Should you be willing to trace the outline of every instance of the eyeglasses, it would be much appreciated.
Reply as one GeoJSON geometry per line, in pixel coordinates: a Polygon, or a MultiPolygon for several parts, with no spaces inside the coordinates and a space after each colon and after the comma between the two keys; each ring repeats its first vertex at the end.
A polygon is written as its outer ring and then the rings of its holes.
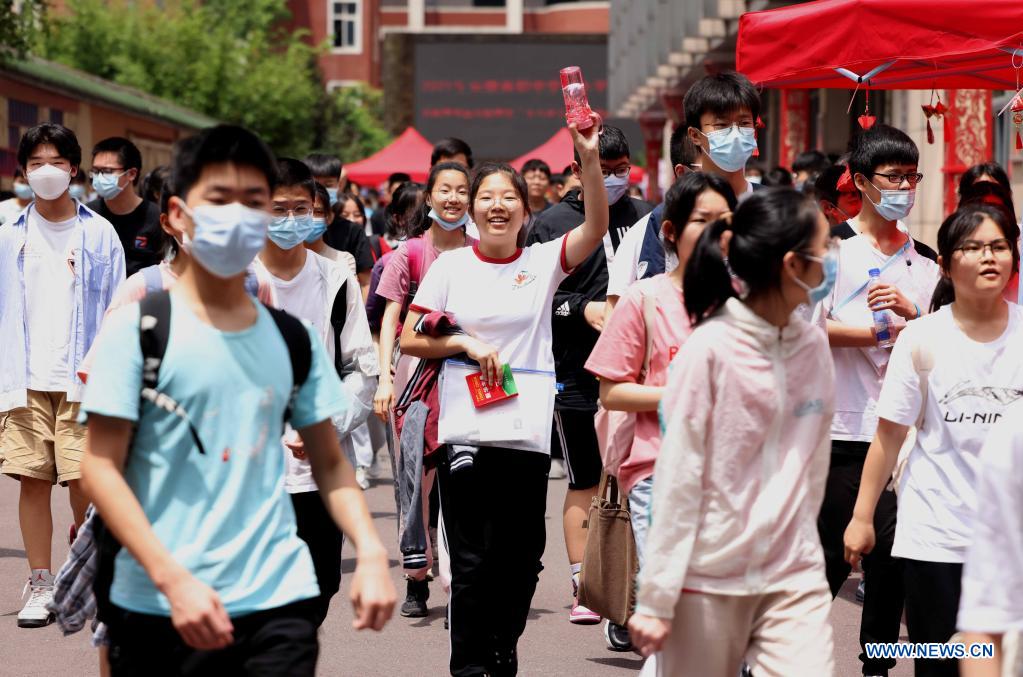
{"type": "Polygon", "coordinates": [[[1012,246],[1009,240],[1004,238],[1000,238],[986,243],[973,240],[968,240],[954,250],[963,252],[964,259],[977,260],[981,259],[985,250],[990,250],[991,254],[996,257],[1008,257],[1012,255],[1012,246]]]}
{"type": "Polygon", "coordinates": [[[891,186],[900,186],[904,182],[908,182],[910,186],[916,186],[922,179],[924,175],[921,172],[903,174],[893,173],[872,173],[872,176],[879,176],[885,178],[891,186]]]}
{"type": "Polygon", "coordinates": [[[476,201],[476,205],[484,209],[489,209],[497,203],[502,204],[505,208],[512,209],[518,206],[521,201],[517,196],[505,196],[501,198],[496,198],[488,196],[478,197],[476,201]]]}
{"type": "Polygon", "coordinates": [[[623,179],[628,177],[631,172],[631,165],[622,165],[610,171],[602,168],[601,171],[603,178],[608,178],[613,174],[616,178],[623,179]]]}
{"type": "Polygon", "coordinates": [[[276,218],[284,218],[290,214],[297,217],[304,217],[310,214],[312,210],[308,205],[300,205],[292,209],[289,209],[283,206],[275,205],[271,209],[271,214],[276,218]]]}
{"type": "Polygon", "coordinates": [[[92,168],[90,172],[90,177],[94,177],[100,175],[120,175],[127,171],[122,168],[92,168]]]}
{"type": "Polygon", "coordinates": [[[442,189],[435,192],[436,195],[442,200],[448,200],[453,198],[457,198],[460,200],[468,201],[468,191],[463,189],[455,191],[456,190],[442,189]]]}

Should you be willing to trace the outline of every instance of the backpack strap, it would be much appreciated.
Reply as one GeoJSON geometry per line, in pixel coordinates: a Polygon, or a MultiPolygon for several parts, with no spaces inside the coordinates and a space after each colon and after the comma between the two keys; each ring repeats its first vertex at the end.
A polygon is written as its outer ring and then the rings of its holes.
{"type": "Polygon", "coordinates": [[[340,377],[344,376],[346,371],[341,348],[341,336],[344,329],[347,317],[347,277],[342,283],[333,301],[330,316],[330,323],[333,331],[334,355],[335,369],[340,377]]]}
{"type": "Polygon", "coordinates": [[[293,374],[293,386],[284,415],[284,421],[290,421],[294,400],[298,392],[307,379],[311,369],[312,355],[312,347],[309,336],[304,324],[298,319],[284,311],[266,306],[267,309],[286,343],[293,374]]]}
{"type": "Polygon", "coordinates": [[[158,390],[159,370],[169,345],[171,314],[171,301],[169,291],[163,290],[146,295],[140,302],[140,314],[139,327],[140,345],[143,359],[141,399],[150,402],[158,408],[178,416],[188,424],[191,436],[200,454],[206,455],[206,451],[195,427],[187,413],[174,399],[158,390]]]}
{"type": "Polygon", "coordinates": [[[402,306],[401,319],[403,321],[407,314],[422,278],[422,268],[425,242],[423,236],[405,241],[405,245],[408,254],[409,272],[409,286],[402,306]]]}
{"type": "Polygon", "coordinates": [[[145,285],[145,292],[147,296],[159,292],[163,291],[163,280],[162,273],[158,264],[143,268],[141,271],[145,285]]]}

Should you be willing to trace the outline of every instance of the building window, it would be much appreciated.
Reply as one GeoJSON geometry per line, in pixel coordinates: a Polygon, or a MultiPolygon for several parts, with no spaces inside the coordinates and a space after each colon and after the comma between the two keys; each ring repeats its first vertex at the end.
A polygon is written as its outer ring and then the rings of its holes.
{"type": "Polygon", "coordinates": [[[330,0],[329,4],[332,33],[332,51],[336,53],[361,53],[362,23],[362,0],[349,0],[338,2],[330,0]]]}
{"type": "Polygon", "coordinates": [[[38,122],[38,106],[34,104],[20,101],[13,99],[8,99],[8,124],[27,127],[35,126],[38,122]]]}
{"type": "Polygon", "coordinates": [[[64,121],[64,112],[58,109],[53,109],[51,108],[49,113],[50,115],[50,122],[53,123],[63,125],[64,121]]]}

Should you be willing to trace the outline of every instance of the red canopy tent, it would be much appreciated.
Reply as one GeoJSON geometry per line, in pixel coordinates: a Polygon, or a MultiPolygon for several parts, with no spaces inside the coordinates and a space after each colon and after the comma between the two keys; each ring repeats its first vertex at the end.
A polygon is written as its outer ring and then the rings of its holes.
{"type": "Polygon", "coordinates": [[[800,88],[941,89],[1015,89],[1017,80],[1012,61],[1015,53],[1017,66],[1023,66],[1023,3],[1019,0],[819,0],[771,10],[741,15],[736,52],[736,68],[757,84],[773,87],[800,88]]]}
{"type": "MultiPolygon", "coordinates": [[[[511,166],[520,171],[525,162],[534,158],[542,160],[550,166],[552,171],[556,173],[572,162],[574,147],[570,132],[567,128],[563,127],[544,143],[510,162],[511,166]]],[[[645,172],[641,167],[633,165],[630,174],[630,183],[640,183],[645,176],[645,172]]]]}
{"type": "Polygon", "coordinates": [[[345,166],[348,179],[365,186],[374,186],[386,180],[389,175],[396,172],[406,172],[415,181],[424,182],[428,176],[433,145],[428,141],[413,127],[409,127],[389,145],[369,157],[345,166]]]}
{"type": "MultiPolygon", "coordinates": [[[[740,20],[736,51],[737,70],[747,75],[756,85],[790,90],[824,88],[948,90],[948,109],[944,112],[945,144],[946,208],[955,206],[955,180],[970,165],[991,158],[991,94],[980,94],[973,90],[1017,90],[1023,62],[1023,0],[818,0],[766,11],[745,13],[740,20]]],[[[804,95],[800,103],[808,113],[808,102],[804,95]]],[[[786,91],[784,99],[798,93],[786,91]]],[[[787,116],[782,115],[783,133],[787,116]]]]}

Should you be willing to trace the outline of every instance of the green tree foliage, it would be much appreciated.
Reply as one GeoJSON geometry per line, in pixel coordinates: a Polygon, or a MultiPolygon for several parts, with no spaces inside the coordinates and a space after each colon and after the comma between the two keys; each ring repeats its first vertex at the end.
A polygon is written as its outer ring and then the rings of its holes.
{"type": "Polygon", "coordinates": [[[289,17],[285,0],[166,0],[162,3],[136,0],[68,0],[66,13],[49,17],[45,38],[38,40],[38,52],[45,57],[176,102],[226,122],[238,123],[257,131],[280,155],[301,156],[316,146],[334,149],[332,141],[339,140],[348,148],[375,151],[389,140],[374,117],[340,108],[343,98],[325,93],[315,62],[321,48],[308,45],[306,31],[291,31],[285,23],[289,17]]]}
{"type": "Polygon", "coordinates": [[[42,19],[45,15],[45,0],[21,0],[17,3],[13,0],[0,0],[0,64],[6,60],[23,58],[29,50],[42,19]]]}

